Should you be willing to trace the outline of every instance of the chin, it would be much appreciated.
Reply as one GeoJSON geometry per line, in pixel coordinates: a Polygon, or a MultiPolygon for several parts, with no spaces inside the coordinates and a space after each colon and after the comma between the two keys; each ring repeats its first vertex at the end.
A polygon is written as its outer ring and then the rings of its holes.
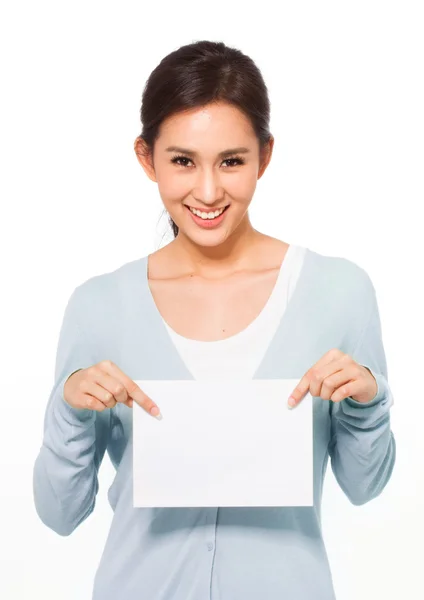
{"type": "Polygon", "coordinates": [[[213,247],[218,246],[226,240],[228,236],[223,232],[214,232],[201,232],[196,235],[184,233],[185,237],[189,239],[193,243],[199,246],[204,247],[213,247]]]}

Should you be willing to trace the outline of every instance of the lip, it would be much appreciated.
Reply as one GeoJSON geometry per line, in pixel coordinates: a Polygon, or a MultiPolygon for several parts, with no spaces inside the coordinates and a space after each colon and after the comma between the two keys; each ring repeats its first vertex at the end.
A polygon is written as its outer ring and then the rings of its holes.
{"type": "MultiPolygon", "coordinates": [[[[213,219],[203,219],[194,214],[190,209],[189,205],[185,205],[189,213],[195,224],[204,229],[212,229],[217,227],[221,224],[225,217],[228,210],[229,205],[226,206],[224,211],[217,217],[213,219]]],[[[210,209],[209,212],[213,212],[210,209]]],[[[218,208],[214,210],[219,210],[218,208]]],[[[201,212],[206,212],[205,210],[201,212]]]]}
{"type": "Polygon", "coordinates": [[[207,212],[205,213],[216,212],[217,210],[221,210],[226,208],[230,205],[229,204],[222,207],[211,208],[207,209],[203,207],[199,208],[194,206],[186,205],[185,206],[190,209],[191,208],[200,212],[207,212]]]}

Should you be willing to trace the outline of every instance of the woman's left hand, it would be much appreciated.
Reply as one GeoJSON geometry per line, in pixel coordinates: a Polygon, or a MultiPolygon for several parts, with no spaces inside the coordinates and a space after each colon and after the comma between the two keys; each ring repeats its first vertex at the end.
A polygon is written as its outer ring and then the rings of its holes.
{"type": "Polygon", "coordinates": [[[369,369],[355,362],[352,357],[334,347],[325,354],[308,370],[294,390],[288,401],[289,407],[292,408],[298,404],[309,390],[311,396],[320,397],[324,400],[330,400],[334,402],[339,402],[349,396],[361,403],[370,402],[376,396],[378,389],[376,380],[369,369]]]}

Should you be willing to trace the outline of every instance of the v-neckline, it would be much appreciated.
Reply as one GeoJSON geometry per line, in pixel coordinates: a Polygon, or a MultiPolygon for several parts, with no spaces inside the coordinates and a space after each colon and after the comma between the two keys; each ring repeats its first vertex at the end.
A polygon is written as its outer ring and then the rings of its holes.
{"type": "MultiPolygon", "coordinates": [[[[251,379],[256,379],[265,366],[272,352],[273,345],[281,331],[290,320],[291,314],[307,289],[309,264],[313,253],[308,247],[304,247],[305,250],[297,281],[294,289],[268,346],[251,379]]],[[[180,363],[180,369],[181,373],[185,372],[185,376],[179,379],[195,379],[179,352],[165,324],[162,316],[157,306],[150,288],[148,280],[148,254],[140,260],[142,275],[141,283],[148,303],[148,309],[146,312],[154,327],[157,323],[157,331],[162,334],[162,342],[167,345],[169,350],[180,363]]]]}

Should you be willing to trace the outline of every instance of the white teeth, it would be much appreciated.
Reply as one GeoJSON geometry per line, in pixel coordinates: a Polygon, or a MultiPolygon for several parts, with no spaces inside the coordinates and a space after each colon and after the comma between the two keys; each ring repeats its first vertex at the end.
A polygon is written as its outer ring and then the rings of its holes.
{"type": "Polygon", "coordinates": [[[199,211],[198,210],[191,207],[189,207],[190,211],[197,216],[205,220],[206,219],[213,219],[217,217],[221,214],[222,214],[225,209],[225,208],[218,210],[217,211],[208,213],[199,211]]]}

